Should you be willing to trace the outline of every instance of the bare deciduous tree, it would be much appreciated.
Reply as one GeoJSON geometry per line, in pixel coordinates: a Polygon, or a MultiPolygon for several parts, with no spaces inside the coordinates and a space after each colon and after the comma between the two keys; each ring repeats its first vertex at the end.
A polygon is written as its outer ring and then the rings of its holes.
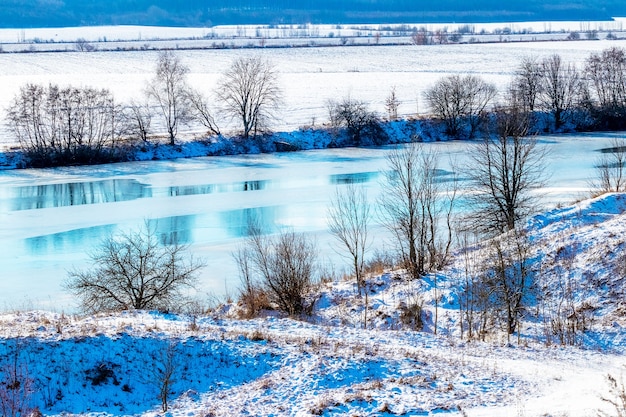
{"type": "Polygon", "coordinates": [[[438,239],[442,238],[438,225],[443,213],[449,228],[456,194],[455,190],[443,191],[442,186],[443,182],[438,177],[438,158],[435,153],[426,151],[421,144],[414,143],[394,150],[387,156],[389,169],[384,176],[384,186],[387,191],[380,202],[382,220],[386,227],[392,232],[405,266],[413,278],[419,278],[430,268],[437,268],[444,263],[450,246],[451,234],[443,234],[443,244],[438,239]]]}
{"type": "Polygon", "coordinates": [[[232,119],[237,119],[241,124],[243,138],[255,137],[261,132],[269,127],[269,122],[274,118],[275,112],[282,102],[282,93],[279,87],[276,72],[271,63],[258,57],[236,59],[228,70],[224,73],[217,90],[217,96],[223,106],[223,112],[232,119]]]}
{"type": "Polygon", "coordinates": [[[462,133],[463,122],[466,122],[469,127],[468,136],[472,137],[481,123],[483,112],[496,96],[497,90],[495,86],[474,75],[467,75],[463,77],[457,75],[453,75],[440,80],[425,92],[425,98],[432,112],[445,123],[447,134],[456,137],[462,133]]]}
{"type": "Polygon", "coordinates": [[[541,61],[542,81],[539,97],[544,109],[552,114],[554,121],[554,126],[557,130],[561,128],[564,123],[567,112],[571,110],[575,104],[581,90],[581,86],[580,76],[576,67],[572,64],[565,64],[557,53],[541,61]]]}
{"type": "Polygon", "coordinates": [[[535,191],[543,185],[545,180],[545,152],[538,147],[535,138],[524,137],[527,127],[527,115],[514,108],[502,110],[496,113],[496,137],[488,137],[469,148],[469,163],[463,167],[463,172],[469,181],[469,186],[472,192],[468,194],[469,202],[473,208],[473,212],[469,217],[475,230],[490,234],[495,234],[515,229],[518,222],[537,209],[537,196],[535,191]]]}
{"type": "Polygon", "coordinates": [[[345,247],[351,262],[354,275],[356,279],[358,293],[364,288],[364,279],[363,275],[364,271],[365,253],[369,244],[368,239],[368,232],[370,217],[370,207],[365,190],[362,187],[358,188],[353,184],[349,184],[344,190],[337,189],[328,211],[329,230],[341,244],[345,247]]]}
{"type": "Polygon", "coordinates": [[[603,109],[609,111],[622,110],[626,105],[626,49],[619,47],[613,47],[604,50],[600,53],[592,53],[589,57],[586,62],[585,72],[591,82],[591,86],[599,106],[603,109]]]}
{"type": "Polygon", "coordinates": [[[7,111],[9,123],[21,146],[30,156],[34,164],[40,166],[69,163],[96,163],[106,159],[106,151],[112,148],[120,134],[121,111],[110,92],[106,89],[100,90],[88,87],[81,88],[69,87],[62,88],[52,84],[47,87],[28,83],[14,99],[7,111]]]}
{"type": "Polygon", "coordinates": [[[465,273],[458,276],[457,291],[461,313],[461,332],[467,331],[468,339],[477,337],[483,340],[487,334],[499,325],[506,331],[509,336],[519,329],[519,325],[530,302],[535,288],[534,282],[535,272],[530,262],[531,246],[526,234],[522,230],[516,229],[481,243],[476,240],[470,244],[465,234],[462,254],[465,266],[465,273]]]}
{"type": "Polygon", "coordinates": [[[398,119],[398,110],[400,103],[399,99],[397,98],[396,89],[395,85],[391,90],[385,101],[385,107],[387,111],[388,115],[388,119],[392,121],[398,119]]]}
{"type": "Polygon", "coordinates": [[[525,307],[529,302],[528,297],[532,288],[533,272],[529,263],[530,255],[530,244],[524,232],[519,229],[515,229],[491,241],[488,250],[488,258],[487,262],[492,264],[487,275],[487,285],[492,288],[496,304],[493,308],[503,310],[505,328],[509,336],[517,330],[525,307]]]}
{"type": "Polygon", "coordinates": [[[163,119],[168,133],[170,144],[174,145],[179,126],[188,122],[191,116],[190,114],[189,89],[187,82],[187,75],[189,72],[189,68],[183,64],[180,58],[173,51],[164,51],[159,53],[156,68],[155,77],[147,84],[145,92],[148,98],[159,110],[159,112],[163,119]]]}
{"type": "Polygon", "coordinates": [[[487,286],[484,277],[484,264],[481,259],[478,248],[479,242],[476,235],[463,233],[461,237],[461,254],[463,262],[463,273],[458,275],[455,287],[458,298],[461,321],[459,321],[461,337],[466,333],[468,340],[476,338],[484,339],[490,328],[492,321],[491,307],[493,296],[493,290],[487,286]]]}
{"type": "Polygon", "coordinates": [[[93,44],[89,42],[84,38],[80,38],[76,39],[75,46],[76,50],[80,52],[91,52],[96,50],[97,49],[93,44]]]}
{"type": "Polygon", "coordinates": [[[433,33],[429,32],[424,27],[420,27],[422,28],[416,30],[412,33],[411,38],[413,44],[418,45],[427,45],[433,43],[433,33]]]}
{"type": "Polygon", "coordinates": [[[99,247],[89,255],[94,265],[88,269],[70,271],[65,286],[80,299],[82,309],[88,313],[137,309],[155,309],[165,311],[181,306],[186,298],[183,292],[183,288],[193,288],[196,281],[196,272],[205,265],[186,254],[187,246],[176,244],[165,246],[161,245],[155,229],[147,223],[139,230],[112,236],[104,240],[99,247]]]}
{"type": "Polygon", "coordinates": [[[516,102],[521,106],[522,111],[532,113],[535,109],[541,87],[542,72],[540,63],[534,57],[525,57],[522,60],[515,74],[514,80],[512,84],[511,90],[514,91],[517,98],[516,102]]]}
{"type": "Polygon", "coordinates": [[[176,374],[179,366],[178,361],[179,354],[176,342],[171,341],[161,350],[157,352],[157,356],[154,360],[154,367],[152,370],[152,379],[158,390],[158,397],[161,401],[161,407],[163,412],[167,412],[169,408],[169,399],[172,394],[172,388],[176,380],[176,374]]]}

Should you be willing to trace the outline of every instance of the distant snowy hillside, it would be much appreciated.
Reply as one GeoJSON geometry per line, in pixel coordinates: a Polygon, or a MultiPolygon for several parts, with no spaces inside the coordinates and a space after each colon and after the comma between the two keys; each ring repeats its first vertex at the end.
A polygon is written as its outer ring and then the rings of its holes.
{"type": "MultiPolygon", "coordinates": [[[[564,279],[578,292],[573,297],[575,305],[589,305],[589,329],[583,332],[574,347],[548,343],[541,330],[545,318],[537,300],[524,320],[520,343],[506,341],[504,333],[491,335],[486,343],[460,339],[456,281],[462,269],[461,255],[444,273],[411,282],[404,281],[401,270],[370,277],[367,310],[351,281],[324,282],[319,287],[317,309],[308,320],[283,319],[270,312],[263,319],[239,320],[237,304],[223,306],[205,316],[178,316],[147,312],[132,312],[84,317],[37,311],[10,313],[0,315],[0,405],[7,414],[7,397],[25,400],[45,415],[162,415],[159,394],[170,368],[169,416],[331,416],[430,415],[463,416],[591,416],[600,409],[611,410],[601,398],[612,398],[606,380],[607,373],[621,379],[625,363],[624,279],[626,275],[626,194],[609,194],[535,216],[528,224],[527,235],[533,248],[529,258],[541,273],[539,285],[555,293],[564,279]],[[401,311],[419,296],[423,301],[424,332],[412,331],[401,311]],[[366,311],[368,330],[363,329],[366,311]],[[436,317],[438,335],[433,334],[436,317]]],[[[489,243],[485,242],[476,244],[477,258],[489,243]]]]}

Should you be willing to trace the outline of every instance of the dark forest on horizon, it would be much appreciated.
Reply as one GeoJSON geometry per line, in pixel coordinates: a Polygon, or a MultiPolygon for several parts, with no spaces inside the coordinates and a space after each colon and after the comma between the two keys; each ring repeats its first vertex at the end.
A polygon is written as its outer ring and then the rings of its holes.
{"type": "Polygon", "coordinates": [[[515,0],[505,3],[494,0],[476,0],[468,3],[455,0],[395,0],[391,1],[377,0],[297,0],[175,0],[3,0],[0,4],[0,27],[9,28],[52,27],[94,25],[141,25],[206,27],[230,24],[308,24],[416,23],[537,21],[554,20],[608,20],[613,17],[626,16],[626,3],[622,0],[556,0],[549,2],[538,0],[515,0]]]}

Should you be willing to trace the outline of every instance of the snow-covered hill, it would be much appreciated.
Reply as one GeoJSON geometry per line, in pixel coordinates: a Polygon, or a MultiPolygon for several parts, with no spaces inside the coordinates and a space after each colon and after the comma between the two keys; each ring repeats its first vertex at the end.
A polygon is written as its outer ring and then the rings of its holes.
{"type": "MultiPolygon", "coordinates": [[[[381,415],[512,416],[591,416],[601,409],[614,412],[602,398],[612,398],[605,375],[621,378],[626,363],[622,289],[625,273],[626,194],[610,194],[538,215],[529,221],[526,234],[533,247],[529,257],[534,266],[542,266],[537,285],[550,293],[557,293],[564,279],[578,292],[571,298],[573,305],[588,305],[588,330],[581,331],[573,346],[564,346],[544,335],[545,319],[539,298],[530,304],[519,338],[507,343],[505,333],[493,332],[484,343],[460,338],[458,304],[455,285],[462,261],[455,261],[443,273],[414,282],[405,281],[400,270],[370,276],[367,309],[351,281],[323,282],[314,296],[320,298],[313,316],[307,320],[295,320],[271,314],[252,320],[237,319],[238,305],[225,305],[204,316],[179,316],[148,312],[132,312],[84,317],[39,311],[7,313],[0,316],[0,407],[8,396],[26,398],[45,415],[162,415],[159,392],[165,382],[171,382],[168,416],[307,416],[314,415],[377,416],[381,415]],[[412,331],[401,311],[419,296],[423,302],[424,332],[412,331]],[[366,311],[368,329],[363,329],[366,311]],[[438,334],[434,335],[436,317],[438,334]]],[[[486,246],[477,244],[477,258],[486,246]]]]}

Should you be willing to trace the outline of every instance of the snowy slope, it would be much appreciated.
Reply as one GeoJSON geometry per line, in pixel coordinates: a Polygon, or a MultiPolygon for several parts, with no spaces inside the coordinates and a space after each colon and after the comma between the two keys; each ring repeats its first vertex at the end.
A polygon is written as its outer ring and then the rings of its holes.
{"type": "Polygon", "coordinates": [[[609,373],[620,379],[626,363],[623,353],[625,325],[621,308],[623,275],[616,271],[613,261],[623,255],[626,226],[626,194],[610,194],[538,215],[528,223],[528,234],[536,250],[532,259],[543,264],[544,285],[551,288],[565,274],[585,288],[582,298],[594,304],[594,324],[576,347],[547,344],[534,329],[534,318],[524,323],[521,344],[494,336],[486,343],[464,341],[458,335],[453,283],[458,266],[454,263],[438,279],[438,335],[434,335],[434,275],[417,282],[405,282],[400,270],[369,277],[368,330],[362,329],[365,309],[351,281],[326,282],[319,286],[317,310],[307,322],[269,315],[252,320],[237,320],[238,305],[226,305],[203,317],[178,316],[144,312],[132,312],[84,317],[37,311],[6,313],[0,316],[1,395],[18,392],[11,383],[11,374],[17,374],[22,385],[33,388],[28,400],[45,415],[162,415],[158,395],[163,367],[169,363],[174,370],[169,416],[291,416],[330,415],[562,416],[590,416],[608,405],[600,399],[611,395],[604,377],[609,373]],[[424,298],[425,332],[414,332],[402,323],[398,308],[418,294],[424,298]],[[581,285],[592,276],[597,288],[581,285]],[[568,269],[564,269],[564,253],[568,253],[568,269]]]}

